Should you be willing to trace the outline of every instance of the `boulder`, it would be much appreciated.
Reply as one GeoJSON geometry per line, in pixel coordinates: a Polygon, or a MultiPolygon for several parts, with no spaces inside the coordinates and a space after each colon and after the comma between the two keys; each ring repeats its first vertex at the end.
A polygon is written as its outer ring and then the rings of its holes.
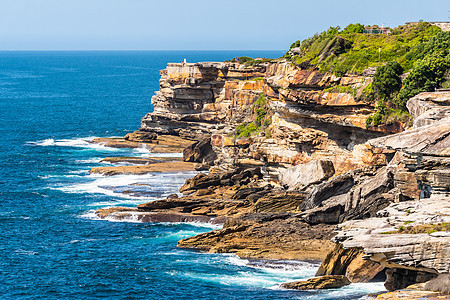
{"type": "Polygon", "coordinates": [[[365,259],[364,258],[364,252],[358,248],[352,248],[344,249],[341,244],[336,244],[335,248],[331,251],[323,261],[316,274],[316,276],[329,275],[345,275],[352,283],[363,282],[368,282],[377,276],[385,268],[378,263],[365,259]]]}
{"type": "Polygon", "coordinates": [[[313,183],[317,183],[329,178],[334,175],[335,172],[334,167],[332,162],[327,160],[315,160],[310,162],[292,167],[280,172],[279,180],[283,185],[288,186],[290,190],[303,185],[308,185],[313,183]]]}
{"type": "Polygon", "coordinates": [[[183,150],[183,161],[190,162],[196,162],[205,164],[205,163],[209,164],[213,162],[217,157],[217,156],[213,149],[211,145],[211,138],[206,138],[191,145],[187,147],[183,150]]]}
{"type": "Polygon", "coordinates": [[[446,229],[450,223],[450,198],[440,195],[436,195],[429,198],[425,198],[418,201],[408,201],[391,204],[386,208],[378,212],[378,217],[361,220],[352,220],[338,225],[337,235],[333,240],[342,244],[344,249],[353,248],[361,248],[370,260],[378,262],[384,267],[394,270],[393,274],[392,285],[394,289],[403,288],[412,283],[423,282],[425,277],[429,279],[437,274],[449,273],[450,269],[449,259],[450,253],[450,233],[446,229]]]}
{"type": "Polygon", "coordinates": [[[384,267],[380,264],[376,262],[364,258],[365,254],[361,251],[351,262],[347,267],[345,275],[352,283],[364,282],[368,282],[375,278],[378,274],[384,270],[384,267]]]}
{"type": "Polygon", "coordinates": [[[187,179],[184,185],[180,188],[180,192],[193,191],[208,188],[212,186],[216,186],[220,185],[220,180],[219,176],[212,174],[207,175],[203,173],[199,173],[191,179],[187,179]]]}
{"type": "Polygon", "coordinates": [[[394,181],[392,172],[391,172],[384,167],[375,172],[374,176],[364,176],[359,179],[359,184],[355,185],[348,194],[348,198],[346,203],[345,212],[340,217],[339,222],[354,219],[360,219],[372,217],[375,217],[377,212],[387,206],[394,201],[394,197],[392,194],[388,194],[394,187],[394,181]]]}
{"type": "Polygon", "coordinates": [[[328,253],[326,257],[323,261],[315,275],[315,276],[332,275],[345,275],[348,266],[357,256],[361,251],[361,250],[357,248],[353,248],[345,249],[339,243],[335,245],[333,250],[328,253]]]}
{"type": "Polygon", "coordinates": [[[348,193],[355,183],[353,173],[349,171],[348,173],[335,177],[325,182],[318,185],[312,189],[308,196],[303,202],[300,207],[301,210],[311,209],[322,206],[322,202],[332,197],[348,193]]]}
{"type": "Polygon", "coordinates": [[[286,283],[282,284],[281,287],[289,289],[304,290],[328,289],[333,289],[342,287],[350,284],[349,279],[342,275],[326,275],[320,277],[312,278],[305,281],[301,281],[286,283]]]}

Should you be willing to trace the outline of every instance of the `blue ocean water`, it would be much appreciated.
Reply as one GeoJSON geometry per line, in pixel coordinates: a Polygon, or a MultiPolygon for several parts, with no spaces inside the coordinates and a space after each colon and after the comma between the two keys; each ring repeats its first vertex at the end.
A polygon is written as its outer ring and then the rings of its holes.
{"type": "Polygon", "coordinates": [[[264,262],[243,260],[231,255],[209,254],[175,248],[179,239],[211,230],[213,226],[205,224],[185,224],[137,223],[131,219],[126,222],[115,222],[96,219],[93,210],[113,205],[134,206],[175,192],[192,173],[160,174],[103,177],[89,175],[88,171],[91,167],[105,165],[99,161],[106,156],[150,156],[145,149],[114,149],[90,144],[89,140],[95,137],[122,136],[139,128],[140,118],[153,109],[149,99],[158,88],[159,72],[169,62],[221,61],[243,55],[249,56],[280,57],[283,51],[161,51],[131,52],[0,52],[0,119],[1,123],[0,208],[0,299],[89,299],[100,298],[123,299],[251,299],[285,298],[312,299],[352,299],[383,289],[381,284],[353,284],[343,289],[323,292],[298,292],[282,290],[278,287],[279,283],[313,276],[318,266],[311,262],[264,262]],[[144,197],[120,194],[125,190],[144,192],[144,197]]]}

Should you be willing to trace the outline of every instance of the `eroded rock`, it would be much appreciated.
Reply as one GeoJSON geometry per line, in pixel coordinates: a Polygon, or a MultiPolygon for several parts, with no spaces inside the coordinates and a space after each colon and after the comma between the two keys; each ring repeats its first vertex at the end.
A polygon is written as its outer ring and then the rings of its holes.
{"type": "Polygon", "coordinates": [[[287,186],[291,189],[298,187],[320,182],[333,176],[335,172],[333,165],[331,161],[321,160],[316,160],[308,163],[302,164],[292,167],[280,172],[279,179],[282,184],[287,186]]]}
{"type": "Polygon", "coordinates": [[[340,288],[347,285],[351,283],[345,276],[341,275],[326,275],[320,277],[312,278],[305,281],[301,281],[286,283],[282,284],[281,287],[289,289],[304,290],[330,289],[340,288]]]}

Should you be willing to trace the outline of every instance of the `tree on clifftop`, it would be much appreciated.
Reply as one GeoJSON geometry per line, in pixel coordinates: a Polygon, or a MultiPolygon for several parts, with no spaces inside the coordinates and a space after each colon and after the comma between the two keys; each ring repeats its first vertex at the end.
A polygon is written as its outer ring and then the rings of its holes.
{"type": "Polygon", "coordinates": [[[390,61],[392,62],[388,62],[383,66],[378,67],[374,76],[373,85],[375,92],[379,95],[379,99],[387,100],[390,96],[399,91],[402,85],[401,76],[403,72],[403,69],[399,63],[394,61],[390,61]]]}

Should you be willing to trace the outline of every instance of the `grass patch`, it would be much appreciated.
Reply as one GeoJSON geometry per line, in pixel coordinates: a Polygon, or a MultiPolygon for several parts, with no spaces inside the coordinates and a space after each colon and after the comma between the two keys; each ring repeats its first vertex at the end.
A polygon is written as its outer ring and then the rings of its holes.
{"type": "Polygon", "coordinates": [[[268,103],[268,99],[267,99],[262,92],[252,106],[252,111],[251,115],[253,120],[252,122],[246,122],[241,124],[236,128],[235,133],[235,138],[241,138],[250,137],[258,132],[264,130],[267,137],[267,129],[271,124],[271,114],[268,103]]]}
{"type": "Polygon", "coordinates": [[[272,61],[272,59],[266,58],[253,58],[245,56],[241,56],[241,57],[234,58],[226,61],[229,62],[237,62],[241,64],[245,64],[247,66],[256,66],[260,64],[272,61]]]}
{"type": "MultiPolygon", "coordinates": [[[[450,223],[439,223],[437,224],[424,224],[412,226],[400,226],[398,230],[394,231],[387,232],[383,232],[380,234],[424,234],[422,233],[430,234],[434,232],[444,231],[446,232],[450,232],[450,223]]],[[[405,225],[410,224],[407,222],[405,222],[405,225]]]]}

